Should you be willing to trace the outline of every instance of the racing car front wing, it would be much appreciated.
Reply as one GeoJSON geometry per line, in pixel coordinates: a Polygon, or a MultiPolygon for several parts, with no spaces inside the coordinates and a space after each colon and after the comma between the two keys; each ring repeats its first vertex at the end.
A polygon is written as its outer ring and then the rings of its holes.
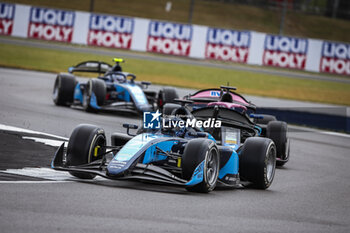
{"type": "Polygon", "coordinates": [[[108,179],[119,180],[139,180],[155,183],[169,184],[179,186],[190,186],[190,182],[177,177],[171,173],[159,167],[149,164],[136,163],[128,168],[121,177],[121,175],[116,176],[108,174],[107,163],[105,159],[95,161],[91,163],[77,166],[67,166],[64,161],[64,142],[56,152],[54,159],[51,164],[51,167],[56,170],[71,172],[78,172],[91,174],[100,176],[108,179]]]}

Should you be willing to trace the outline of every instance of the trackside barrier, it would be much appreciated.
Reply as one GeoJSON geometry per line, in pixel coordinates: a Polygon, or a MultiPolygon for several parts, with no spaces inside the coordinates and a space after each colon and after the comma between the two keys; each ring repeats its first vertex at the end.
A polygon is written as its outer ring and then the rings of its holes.
{"type": "Polygon", "coordinates": [[[350,44],[306,38],[286,37],[251,31],[243,31],[177,23],[140,18],[55,9],[18,4],[0,3],[0,35],[47,40],[78,44],[98,46],[139,51],[165,54],[202,59],[209,59],[256,65],[268,66],[326,73],[338,74],[350,76],[350,44]]]}
{"type": "Polygon", "coordinates": [[[350,118],[347,112],[344,116],[338,115],[333,115],[322,113],[309,112],[305,111],[300,111],[288,109],[268,108],[258,108],[256,113],[263,114],[268,114],[275,115],[278,120],[284,121],[291,124],[301,125],[323,129],[343,132],[350,133],[350,118]]]}

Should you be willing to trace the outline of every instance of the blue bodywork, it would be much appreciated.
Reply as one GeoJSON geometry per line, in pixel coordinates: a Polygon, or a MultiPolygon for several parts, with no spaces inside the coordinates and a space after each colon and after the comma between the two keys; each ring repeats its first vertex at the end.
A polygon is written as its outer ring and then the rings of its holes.
{"type": "MultiPolygon", "coordinates": [[[[133,80],[125,80],[121,82],[116,80],[112,78],[100,78],[105,82],[107,89],[107,93],[106,100],[109,104],[101,106],[97,103],[96,95],[92,90],[91,96],[89,100],[89,104],[91,108],[98,110],[111,110],[118,107],[123,107],[127,109],[135,109],[140,112],[151,111],[153,107],[149,102],[140,84],[137,83],[133,80]],[[113,95],[113,99],[107,99],[112,97],[113,95]]],[[[84,93],[86,87],[86,83],[77,83],[75,87],[74,94],[74,103],[79,105],[83,105],[84,99],[84,93]]],[[[123,72],[119,72],[116,74],[123,74],[126,78],[128,73],[123,72]]]]}
{"type": "MultiPolygon", "coordinates": [[[[204,172],[205,160],[201,161],[194,170],[190,180],[185,180],[171,172],[158,165],[173,163],[174,167],[181,175],[181,156],[176,159],[166,156],[165,157],[164,152],[169,153],[174,153],[181,148],[185,148],[186,144],[194,137],[176,137],[158,132],[156,133],[146,133],[140,134],[130,139],[119,151],[115,153],[112,159],[105,165],[103,162],[95,168],[91,165],[85,165],[74,167],[67,167],[64,163],[64,143],[56,152],[55,157],[51,165],[53,169],[73,172],[88,173],[102,176],[111,179],[132,179],[149,181],[176,185],[188,187],[194,186],[202,182],[204,178],[204,172]]],[[[238,184],[239,180],[238,169],[239,160],[238,155],[233,146],[219,146],[220,156],[220,164],[218,177],[218,181],[228,186],[234,186],[238,184]]],[[[212,137],[208,134],[207,138],[216,141],[212,137]]]]}
{"type": "MultiPolygon", "coordinates": [[[[158,134],[142,133],[144,134],[137,135],[124,145],[122,149],[117,153],[107,167],[108,174],[114,176],[118,176],[123,174],[127,170],[136,162],[144,164],[148,164],[167,160],[169,157],[159,154],[157,148],[159,148],[164,151],[171,152],[172,148],[180,143],[187,142],[186,138],[175,138],[162,134],[158,134]]],[[[230,147],[221,147],[220,150],[221,154],[219,175],[218,179],[227,184],[233,183],[229,177],[238,177],[239,159],[234,146],[230,147]]],[[[194,172],[191,179],[184,185],[189,186],[193,186],[203,181],[203,174],[204,160],[197,167],[194,172]]],[[[216,141],[209,133],[207,138],[216,141]]]]}

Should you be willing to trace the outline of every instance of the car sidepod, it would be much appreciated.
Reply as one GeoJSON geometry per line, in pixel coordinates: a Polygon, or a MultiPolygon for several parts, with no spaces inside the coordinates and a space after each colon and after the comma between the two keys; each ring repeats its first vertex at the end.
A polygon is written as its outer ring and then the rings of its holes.
{"type": "Polygon", "coordinates": [[[137,84],[133,83],[128,83],[126,84],[115,84],[115,87],[118,94],[118,99],[119,99],[126,102],[133,102],[135,106],[136,109],[141,112],[147,111],[151,111],[152,107],[148,102],[147,98],[142,89],[137,84]]]}
{"type": "Polygon", "coordinates": [[[74,101],[75,101],[81,104],[82,102],[83,104],[83,94],[82,90],[81,85],[80,83],[77,83],[76,87],[75,85],[74,94],[74,101]]]}

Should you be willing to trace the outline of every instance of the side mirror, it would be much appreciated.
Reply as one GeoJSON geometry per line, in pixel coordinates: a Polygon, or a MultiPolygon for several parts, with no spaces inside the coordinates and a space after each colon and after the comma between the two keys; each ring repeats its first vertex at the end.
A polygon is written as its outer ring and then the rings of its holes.
{"type": "Polygon", "coordinates": [[[138,129],[138,126],[133,124],[129,124],[125,123],[124,125],[123,123],[123,128],[126,128],[127,130],[127,134],[130,136],[137,136],[129,133],[130,129],[136,129],[134,130],[138,129]]]}
{"type": "Polygon", "coordinates": [[[144,86],[144,89],[147,89],[150,84],[151,86],[151,82],[145,81],[141,81],[142,86],[144,86]]]}

